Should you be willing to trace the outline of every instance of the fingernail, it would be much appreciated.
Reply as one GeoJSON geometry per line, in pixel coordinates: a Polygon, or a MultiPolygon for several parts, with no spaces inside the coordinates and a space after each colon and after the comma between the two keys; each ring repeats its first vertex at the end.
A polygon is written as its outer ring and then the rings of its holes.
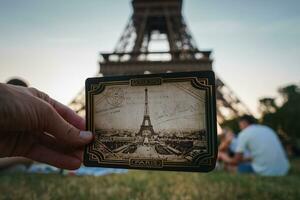
{"type": "Polygon", "coordinates": [[[93,136],[92,132],[88,131],[80,131],[79,137],[83,139],[91,139],[93,136]]]}

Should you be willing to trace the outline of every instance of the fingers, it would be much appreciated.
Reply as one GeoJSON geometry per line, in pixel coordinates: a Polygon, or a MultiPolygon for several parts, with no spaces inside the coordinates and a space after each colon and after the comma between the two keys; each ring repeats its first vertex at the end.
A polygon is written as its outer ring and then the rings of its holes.
{"type": "MultiPolygon", "coordinates": [[[[47,147],[48,148],[53,150],[56,151],[63,153],[74,153],[74,151],[77,152],[78,150],[83,150],[83,146],[76,148],[77,149],[71,148],[67,145],[66,145],[59,140],[53,136],[47,133],[39,133],[38,136],[38,140],[37,138],[38,143],[42,145],[47,147]]],[[[76,155],[80,159],[82,159],[82,154],[73,154],[76,155]]],[[[80,152],[82,151],[78,151],[80,152]]]]}
{"type": "Polygon", "coordinates": [[[81,153],[73,154],[65,154],[61,153],[39,144],[34,144],[36,145],[32,146],[31,151],[25,156],[31,159],[39,162],[46,163],[59,168],[72,170],[77,169],[79,168],[82,162],[81,155],[81,153]]]}
{"type": "Polygon", "coordinates": [[[80,117],[73,111],[67,107],[60,103],[52,99],[46,94],[33,88],[30,88],[31,93],[38,99],[44,100],[40,102],[37,109],[40,115],[43,120],[43,131],[47,132],[54,136],[57,140],[66,145],[75,147],[84,145],[88,143],[92,140],[93,136],[91,132],[83,131],[79,131],[84,129],[85,124],[84,120],[80,117]]]}
{"type": "Polygon", "coordinates": [[[77,148],[76,150],[68,148],[67,146],[62,144],[61,142],[51,135],[46,133],[40,133],[38,137],[39,144],[57,152],[59,152],[63,154],[71,154],[72,156],[77,158],[82,161],[83,155],[83,147],[81,148],[77,148]]]}
{"type": "Polygon", "coordinates": [[[47,103],[42,101],[41,105],[37,105],[43,107],[38,109],[40,112],[44,112],[40,115],[44,118],[43,121],[43,126],[44,124],[43,131],[44,131],[51,134],[52,135],[60,142],[64,145],[75,147],[78,147],[87,144],[92,140],[93,136],[91,132],[85,131],[81,131],[77,128],[63,119],[56,111],[54,108],[47,103]]]}
{"type": "Polygon", "coordinates": [[[81,130],[84,130],[85,128],[85,120],[79,116],[72,110],[66,106],[59,102],[51,98],[45,93],[38,90],[34,88],[29,88],[29,89],[33,95],[45,101],[51,105],[52,105],[55,110],[68,122],[77,128],[81,130]]]}
{"type": "Polygon", "coordinates": [[[39,143],[53,150],[58,151],[64,153],[70,152],[75,150],[71,148],[71,149],[69,148],[53,136],[47,133],[38,133],[37,136],[38,139],[37,139],[39,143]]]}
{"type": "Polygon", "coordinates": [[[60,115],[68,122],[73,125],[77,128],[81,130],[84,130],[85,128],[85,120],[79,116],[72,110],[66,106],[59,102],[55,100],[50,98],[50,102],[49,102],[60,115]]]}

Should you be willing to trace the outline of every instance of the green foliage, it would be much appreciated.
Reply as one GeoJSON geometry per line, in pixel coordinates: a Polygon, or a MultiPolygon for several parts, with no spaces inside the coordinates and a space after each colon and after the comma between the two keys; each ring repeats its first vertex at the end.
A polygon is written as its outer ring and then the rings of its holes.
{"type": "Polygon", "coordinates": [[[270,113],[275,112],[278,108],[275,102],[275,99],[273,98],[263,98],[259,100],[260,104],[259,110],[260,109],[262,113],[270,113]]]}
{"type": "Polygon", "coordinates": [[[284,97],[285,101],[294,100],[295,100],[299,99],[300,89],[297,85],[290,85],[279,89],[279,93],[284,97]]]}
{"type": "Polygon", "coordinates": [[[276,113],[264,113],[264,115],[262,117],[262,123],[270,127],[274,130],[277,131],[278,129],[278,122],[279,124],[278,119],[279,121],[278,116],[276,113]]]}
{"type": "Polygon", "coordinates": [[[290,85],[279,89],[279,92],[284,100],[284,102],[281,106],[277,106],[274,99],[270,98],[265,98],[260,100],[260,107],[263,115],[262,118],[262,123],[267,125],[280,132],[287,135],[292,141],[300,140],[300,90],[298,86],[294,85],[290,85]]]}
{"type": "Polygon", "coordinates": [[[240,132],[240,130],[238,122],[238,118],[232,118],[234,119],[226,120],[221,124],[222,129],[223,128],[228,128],[230,129],[236,134],[240,132]]]}

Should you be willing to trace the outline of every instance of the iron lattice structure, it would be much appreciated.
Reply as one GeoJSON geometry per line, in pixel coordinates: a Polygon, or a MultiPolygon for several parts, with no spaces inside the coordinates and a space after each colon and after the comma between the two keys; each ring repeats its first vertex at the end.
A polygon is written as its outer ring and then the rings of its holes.
{"type": "Polygon", "coordinates": [[[153,127],[151,123],[149,111],[148,98],[148,90],[149,89],[145,88],[145,102],[144,111],[144,115],[143,119],[142,124],[140,127],[140,129],[138,133],[138,135],[149,135],[150,136],[155,134],[154,129],[153,131],[153,127]],[[146,134],[145,133],[146,131],[146,134]]]}
{"type": "MultiPolygon", "coordinates": [[[[174,72],[191,71],[212,70],[212,66],[211,51],[200,51],[193,39],[182,14],[182,0],[132,0],[133,13],[122,34],[115,48],[114,52],[110,53],[101,53],[100,70],[99,75],[107,76],[122,75],[132,75],[148,73],[157,73],[174,72]]],[[[218,122],[221,123],[226,119],[232,118],[242,114],[249,113],[248,109],[224,83],[217,77],[216,81],[217,87],[217,106],[218,122]]],[[[70,104],[75,111],[83,115],[85,107],[83,90],[70,104]]]]}

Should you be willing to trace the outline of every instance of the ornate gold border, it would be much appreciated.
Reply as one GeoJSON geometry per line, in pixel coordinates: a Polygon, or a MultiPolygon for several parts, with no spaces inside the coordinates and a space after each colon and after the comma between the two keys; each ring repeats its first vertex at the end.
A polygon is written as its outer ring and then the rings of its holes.
{"type": "MultiPolygon", "coordinates": [[[[214,120],[213,112],[215,108],[212,104],[213,100],[213,85],[208,85],[209,81],[208,78],[201,78],[192,76],[190,77],[166,78],[157,76],[153,78],[161,78],[161,84],[165,83],[178,82],[186,82],[190,81],[193,87],[206,91],[206,105],[205,103],[206,111],[207,143],[208,149],[208,153],[199,154],[197,160],[198,165],[179,165],[178,162],[163,161],[163,166],[156,169],[163,169],[164,167],[181,168],[199,168],[199,166],[207,166],[212,164],[216,154],[215,149],[215,127],[213,123],[215,119],[214,120]]],[[[96,84],[91,84],[89,89],[87,93],[87,111],[88,117],[87,126],[88,130],[95,132],[94,121],[94,101],[93,96],[99,94],[104,91],[106,86],[117,85],[131,85],[133,78],[125,81],[113,81],[103,82],[96,84]]],[[[118,165],[118,167],[124,167],[131,168],[130,163],[130,159],[128,159],[128,162],[124,161],[110,160],[105,160],[103,155],[98,155],[99,151],[94,151],[93,146],[97,148],[99,144],[95,142],[86,147],[86,152],[88,156],[89,161],[97,161],[99,165],[104,165],[102,166],[111,165],[118,165]]],[[[141,80],[146,78],[140,78],[141,80]]],[[[157,83],[153,85],[158,85],[157,83]]]]}

